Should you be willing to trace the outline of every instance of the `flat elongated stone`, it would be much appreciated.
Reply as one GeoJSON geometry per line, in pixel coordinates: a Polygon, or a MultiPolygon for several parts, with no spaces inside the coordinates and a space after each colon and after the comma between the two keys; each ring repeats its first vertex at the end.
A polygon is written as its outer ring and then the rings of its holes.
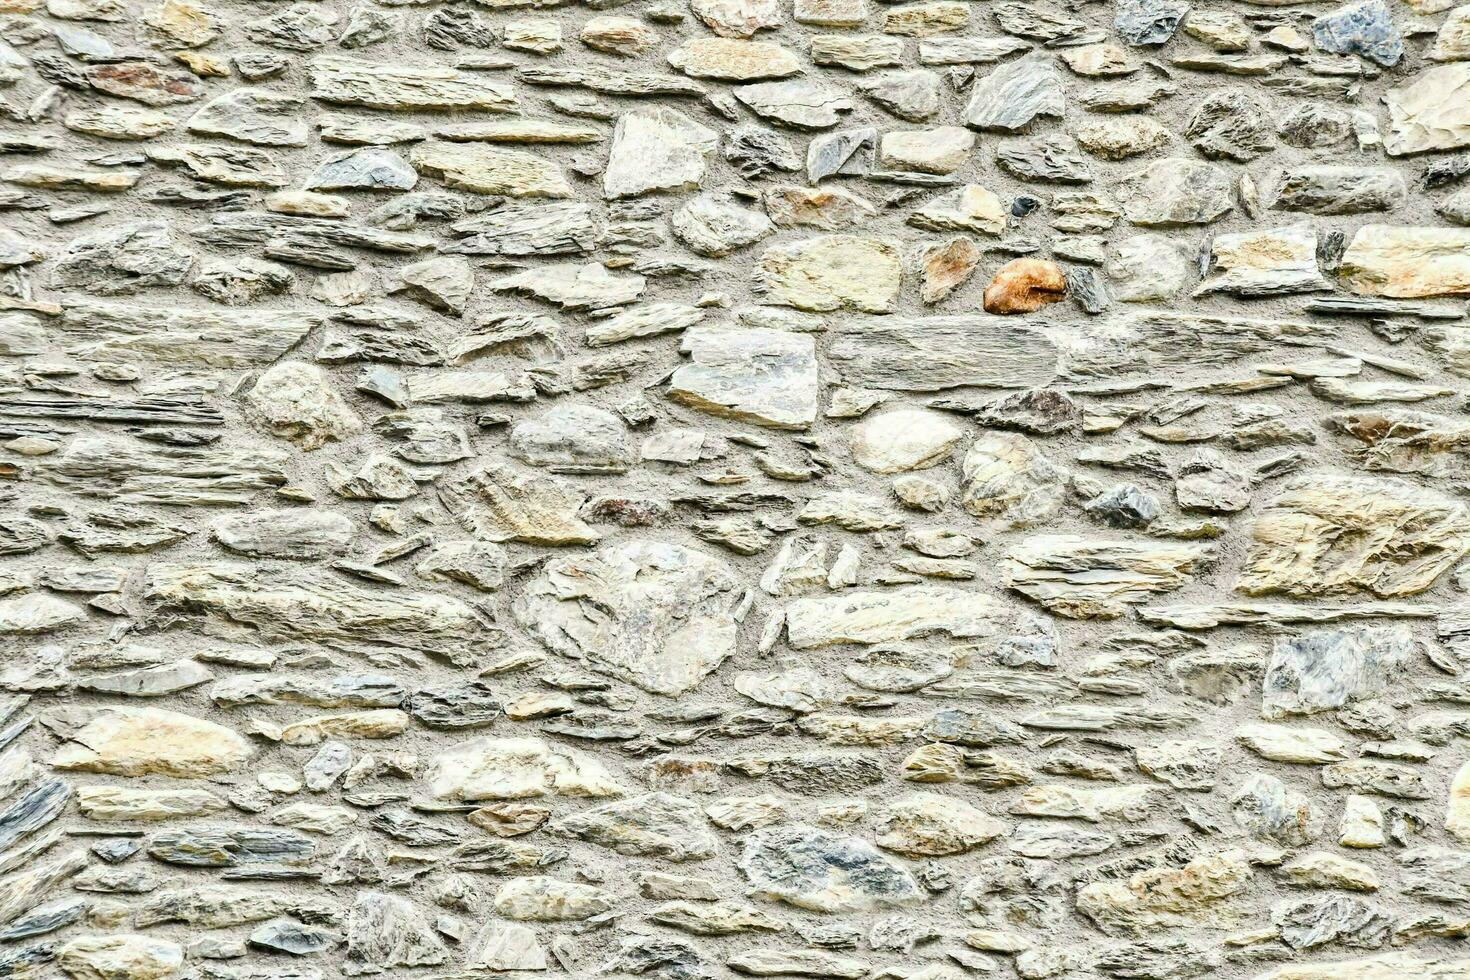
{"type": "Polygon", "coordinates": [[[494,645],[494,638],[473,608],[456,598],[440,594],[406,594],[367,590],[340,579],[282,573],[236,565],[153,564],[149,569],[144,592],[149,601],[201,611],[253,627],[265,636],[289,641],[307,639],[345,650],[373,648],[411,658],[423,655],[439,656],[457,663],[469,663],[494,645]]]}
{"type": "Polygon", "coordinates": [[[792,649],[808,649],[836,644],[871,644],[888,643],[935,633],[945,633],[958,639],[990,637],[1000,633],[1013,615],[1001,603],[982,594],[938,586],[908,586],[890,591],[859,591],[840,596],[794,599],[786,608],[787,640],[792,649]]]}
{"type": "Polygon", "coordinates": [[[813,423],[817,413],[819,375],[814,340],[809,336],[762,328],[742,329],[694,328],[686,332],[679,348],[691,361],[675,370],[669,385],[669,398],[712,414],[779,429],[805,429],[813,423]]]}
{"type": "Polygon", "coordinates": [[[136,934],[78,936],[64,944],[57,952],[57,964],[70,977],[81,980],[163,980],[175,975],[184,962],[183,949],[178,944],[158,938],[136,934]]]}
{"type": "Polygon", "coordinates": [[[974,314],[954,317],[898,318],[839,326],[829,355],[848,383],[877,388],[904,391],[936,391],[966,386],[1020,388],[1049,383],[1056,377],[1060,360],[1054,336],[1003,317],[974,314]]]}
{"type": "Polygon", "coordinates": [[[1191,544],[1163,544],[1126,540],[1097,540],[1065,535],[1043,535],[1026,539],[1007,552],[1004,568],[1006,584],[1057,614],[1071,618],[1112,618],[1123,614],[1129,604],[1140,602],[1151,594],[1180,588],[1190,580],[1197,564],[1207,555],[1207,548],[1191,544]]]}
{"type": "Polygon", "coordinates": [[[411,163],[418,169],[438,179],[449,187],[485,194],[500,194],[523,198],[571,198],[574,192],[559,168],[554,162],[525,151],[502,149],[475,143],[426,143],[416,145],[410,154],[411,163]]]}
{"type": "Polygon", "coordinates": [[[440,66],[415,67],[336,56],[321,56],[309,64],[312,97],[327,103],[406,111],[452,111],[477,110],[499,112],[514,112],[518,104],[511,89],[479,76],[440,66]]]}
{"type": "Polygon", "coordinates": [[[579,797],[608,797],[622,795],[624,791],[612,774],[597,761],[579,752],[552,745],[536,738],[478,738],[461,742],[454,748],[441,754],[433,761],[428,777],[430,791],[437,799],[458,801],[511,800],[556,795],[579,797]]]}
{"type": "Polygon", "coordinates": [[[236,731],[200,718],[161,709],[116,707],[102,709],[63,744],[51,762],[58,769],[138,777],[156,774],[180,778],[202,778],[236,770],[253,754],[250,745],[236,731]]]}
{"type": "Polygon", "coordinates": [[[692,77],[741,82],[788,77],[801,71],[800,62],[793,53],[772,42],[713,37],[689,40],[667,54],[668,63],[692,77]]]}
{"type": "Polygon", "coordinates": [[[731,595],[737,581],[723,563],[690,548],[653,541],[633,541],[583,557],[554,559],[515,605],[516,618],[552,650],[657,694],[680,695],[692,689],[735,651],[736,630],[731,595]]]}
{"type": "Polygon", "coordinates": [[[693,801],[663,793],[652,793],[587,809],[560,819],[550,825],[551,832],[595,843],[623,855],[646,857],[675,862],[707,860],[718,852],[718,842],[708,827],[702,809],[693,801]]]}
{"type": "Polygon", "coordinates": [[[324,321],[319,314],[286,310],[229,311],[115,304],[88,301],[68,303],[59,324],[68,337],[68,353],[91,361],[133,357],[180,366],[226,368],[270,364],[305,337],[310,330],[324,321]]]}

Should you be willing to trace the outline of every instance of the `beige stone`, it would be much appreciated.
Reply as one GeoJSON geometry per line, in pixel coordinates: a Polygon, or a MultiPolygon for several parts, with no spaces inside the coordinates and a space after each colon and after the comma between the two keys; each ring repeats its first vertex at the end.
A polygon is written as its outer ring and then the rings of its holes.
{"type": "Polygon", "coordinates": [[[903,268],[898,250],[891,243],[846,235],[828,235],[770,248],[761,257],[756,279],[772,302],[816,312],[850,309],[873,313],[886,313],[893,309],[901,285],[903,268]]]}
{"type": "Polygon", "coordinates": [[[181,713],[156,708],[110,707],[99,710],[94,717],[68,738],[53,757],[52,765],[58,769],[136,777],[162,775],[178,778],[204,778],[238,770],[252,755],[252,748],[240,734],[221,725],[181,713]]]}
{"type": "Polygon", "coordinates": [[[1356,231],[1341,259],[1339,274],[1344,284],[1354,292],[1363,295],[1402,298],[1470,295],[1470,229],[1437,227],[1366,225],[1356,231]]]}

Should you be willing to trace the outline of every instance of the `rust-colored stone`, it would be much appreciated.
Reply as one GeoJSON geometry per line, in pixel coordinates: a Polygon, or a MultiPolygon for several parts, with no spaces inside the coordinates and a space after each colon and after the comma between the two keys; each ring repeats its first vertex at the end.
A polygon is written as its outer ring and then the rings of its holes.
{"type": "Polygon", "coordinates": [[[995,314],[1012,314],[1033,312],[1048,304],[1061,300],[1065,295],[1066,279],[1059,265],[1048,260],[1018,258],[1008,263],[997,272],[983,294],[984,311],[995,314]]]}

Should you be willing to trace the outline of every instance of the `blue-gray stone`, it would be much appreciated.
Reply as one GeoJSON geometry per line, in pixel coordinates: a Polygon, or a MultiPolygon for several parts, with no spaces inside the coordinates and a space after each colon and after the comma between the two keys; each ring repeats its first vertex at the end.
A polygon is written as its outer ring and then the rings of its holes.
{"type": "Polygon", "coordinates": [[[1181,0],[1119,0],[1115,10],[1114,29],[1126,44],[1137,46],[1162,45],[1173,37],[1180,23],[1190,9],[1190,4],[1181,0]]]}
{"type": "Polygon", "coordinates": [[[400,191],[413,189],[418,179],[418,173],[397,153],[380,147],[367,147],[330,157],[320,165],[306,184],[306,189],[318,191],[353,190],[400,191]]]}
{"type": "Polygon", "coordinates": [[[1347,6],[1317,18],[1313,23],[1313,34],[1316,45],[1321,50],[1338,54],[1355,54],[1373,61],[1385,67],[1392,67],[1400,61],[1404,53],[1402,37],[1384,0],[1361,0],[1361,2],[1347,6]]]}

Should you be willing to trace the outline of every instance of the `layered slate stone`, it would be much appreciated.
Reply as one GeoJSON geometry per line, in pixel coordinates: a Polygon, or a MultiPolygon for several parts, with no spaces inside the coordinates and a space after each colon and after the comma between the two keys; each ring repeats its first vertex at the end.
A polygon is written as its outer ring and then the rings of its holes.
{"type": "Polygon", "coordinates": [[[805,429],[816,419],[818,395],[818,366],[813,338],[808,336],[770,329],[695,328],[686,332],[680,346],[691,362],[680,366],[670,380],[669,397],[677,402],[717,415],[779,429],[805,429]]]}

